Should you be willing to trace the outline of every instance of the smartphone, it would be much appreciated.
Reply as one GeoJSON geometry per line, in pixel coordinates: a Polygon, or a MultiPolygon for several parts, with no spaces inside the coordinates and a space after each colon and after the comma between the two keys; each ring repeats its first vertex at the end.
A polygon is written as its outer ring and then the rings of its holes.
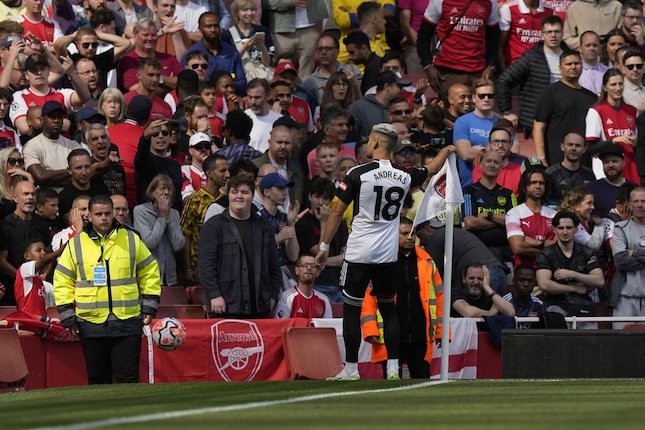
{"type": "Polygon", "coordinates": [[[259,37],[263,38],[265,37],[265,33],[263,32],[257,32],[256,34],[255,32],[255,37],[259,37]]]}

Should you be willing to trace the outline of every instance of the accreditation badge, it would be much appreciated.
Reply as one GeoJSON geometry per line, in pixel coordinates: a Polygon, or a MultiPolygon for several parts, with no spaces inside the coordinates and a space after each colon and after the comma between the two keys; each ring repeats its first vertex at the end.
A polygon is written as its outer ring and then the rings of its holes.
{"type": "Polygon", "coordinates": [[[95,266],[93,271],[94,277],[94,285],[97,286],[107,286],[107,270],[106,266],[102,265],[99,265],[95,266]]]}

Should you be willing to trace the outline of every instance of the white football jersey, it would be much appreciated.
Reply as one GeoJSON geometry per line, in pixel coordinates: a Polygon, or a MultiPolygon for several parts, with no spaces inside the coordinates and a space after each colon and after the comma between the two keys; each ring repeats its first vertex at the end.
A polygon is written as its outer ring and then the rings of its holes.
{"type": "Polygon", "coordinates": [[[349,170],[344,180],[340,183],[336,194],[340,200],[347,204],[353,203],[353,215],[352,230],[349,236],[345,256],[345,260],[352,263],[365,263],[369,264],[397,262],[399,245],[398,241],[400,212],[405,196],[411,188],[421,185],[427,177],[427,170],[423,168],[417,168],[407,171],[391,164],[390,160],[376,160],[369,163],[357,166],[349,170]]]}

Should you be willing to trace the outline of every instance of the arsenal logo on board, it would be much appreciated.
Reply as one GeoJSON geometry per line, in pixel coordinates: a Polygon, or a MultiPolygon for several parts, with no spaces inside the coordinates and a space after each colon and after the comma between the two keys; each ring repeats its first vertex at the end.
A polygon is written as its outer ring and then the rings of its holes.
{"type": "Polygon", "coordinates": [[[219,374],[224,380],[240,382],[245,381],[252,381],[257,374],[262,364],[264,353],[264,342],[256,323],[249,321],[232,319],[219,321],[211,326],[211,337],[212,357],[219,374]]]}

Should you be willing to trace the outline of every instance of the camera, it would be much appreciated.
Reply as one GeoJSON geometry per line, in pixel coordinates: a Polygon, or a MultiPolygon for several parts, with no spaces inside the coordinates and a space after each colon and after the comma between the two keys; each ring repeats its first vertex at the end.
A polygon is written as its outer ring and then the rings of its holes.
{"type": "Polygon", "coordinates": [[[435,133],[431,133],[420,131],[413,132],[410,139],[417,147],[417,151],[421,153],[426,150],[432,148],[437,149],[441,149],[453,143],[453,128],[447,128],[435,133]]]}

